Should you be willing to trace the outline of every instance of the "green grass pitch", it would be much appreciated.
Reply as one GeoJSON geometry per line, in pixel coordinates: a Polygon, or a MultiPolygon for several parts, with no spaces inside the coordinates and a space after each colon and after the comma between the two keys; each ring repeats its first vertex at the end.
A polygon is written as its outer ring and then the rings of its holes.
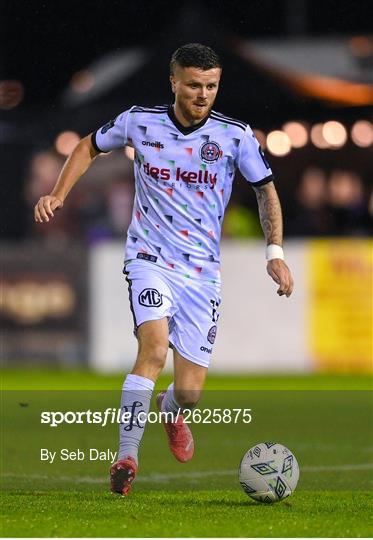
{"type": "MultiPolygon", "coordinates": [[[[143,440],[138,478],[129,497],[116,496],[108,491],[108,461],[64,461],[56,459],[52,465],[40,460],[40,448],[80,450],[88,456],[90,448],[117,450],[117,425],[65,425],[54,428],[40,423],[40,411],[58,411],[101,410],[118,405],[122,376],[102,376],[84,372],[14,371],[2,372],[3,389],[2,438],[2,535],[8,537],[323,537],[369,537],[373,535],[372,519],[373,511],[373,430],[372,378],[365,376],[209,376],[200,408],[252,408],[251,424],[192,424],[196,442],[196,454],[189,464],[180,464],[170,455],[162,428],[159,424],[148,425],[143,440]],[[300,481],[294,494],[280,503],[265,505],[250,500],[238,484],[237,470],[241,457],[250,446],[262,441],[277,441],[287,446],[295,453],[300,465],[300,481]]],[[[157,387],[162,388],[170,382],[170,377],[161,377],[157,387]]]]}

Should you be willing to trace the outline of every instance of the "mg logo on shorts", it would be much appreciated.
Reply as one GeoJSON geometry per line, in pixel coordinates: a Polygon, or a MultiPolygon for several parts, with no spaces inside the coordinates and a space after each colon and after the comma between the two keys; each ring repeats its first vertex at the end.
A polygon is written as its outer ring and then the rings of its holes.
{"type": "Polygon", "coordinates": [[[151,288],[147,288],[142,291],[139,295],[139,302],[142,306],[149,307],[158,307],[162,305],[163,303],[162,296],[158,291],[158,290],[151,288]]]}

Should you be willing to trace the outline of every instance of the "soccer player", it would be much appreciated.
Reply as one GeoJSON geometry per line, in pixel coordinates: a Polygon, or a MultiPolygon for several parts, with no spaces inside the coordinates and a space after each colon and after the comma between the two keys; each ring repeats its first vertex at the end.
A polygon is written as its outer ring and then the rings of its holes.
{"type": "MultiPolygon", "coordinates": [[[[193,457],[194,443],[190,429],[183,421],[182,411],[196,405],[203,387],[217,330],[218,310],[220,302],[220,266],[219,243],[224,212],[230,197],[236,168],[256,192],[260,218],[266,241],[267,272],[278,285],[277,294],[289,297],[293,288],[293,279],[283,257],[281,207],[273,181],[272,172],[252,131],[245,122],[228,117],[212,109],[218,90],[222,69],[219,57],[210,47],[194,43],[182,46],[172,54],[170,66],[171,88],[175,98],[173,104],[151,107],[133,106],[81,141],[67,160],[51,194],[40,198],[35,207],[35,221],[48,222],[62,205],[72,187],[88,168],[97,155],[130,145],[134,148],[135,196],[132,220],[127,233],[124,272],[129,285],[129,294],[138,345],[137,359],[131,372],[124,380],[121,403],[122,410],[130,413],[130,420],[121,423],[118,460],[110,469],[112,491],[128,495],[138,469],[138,452],[155,382],[165,363],[168,347],[173,348],[174,366],[174,380],[167,390],[156,397],[159,410],[175,414],[163,422],[172,454],[183,463],[193,457]]],[[[249,269],[242,269],[249,276],[249,269]]]]}

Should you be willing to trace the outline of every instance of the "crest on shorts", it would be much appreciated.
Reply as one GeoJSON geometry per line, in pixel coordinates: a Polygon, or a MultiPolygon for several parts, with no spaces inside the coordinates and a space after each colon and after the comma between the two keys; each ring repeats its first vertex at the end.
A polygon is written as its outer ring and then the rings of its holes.
{"type": "Polygon", "coordinates": [[[217,142],[211,141],[207,141],[202,144],[199,151],[200,157],[202,161],[209,164],[214,163],[221,157],[222,153],[221,147],[217,142]]]}
{"type": "Polygon", "coordinates": [[[217,326],[215,325],[211,327],[208,332],[207,339],[209,343],[214,344],[215,338],[216,338],[217,326]]]}

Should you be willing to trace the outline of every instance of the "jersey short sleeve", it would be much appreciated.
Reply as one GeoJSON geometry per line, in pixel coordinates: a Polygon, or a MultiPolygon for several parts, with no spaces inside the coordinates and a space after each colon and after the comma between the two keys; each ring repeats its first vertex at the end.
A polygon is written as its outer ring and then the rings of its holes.
{"type": "Polygon", "coordinates": [[[124,147],[128,141],[128,119],[131,108],[121,113],[113,120],[111,120],[92,134],[92,143],[95,149],[100,152],[109,152],[112,150],[124,147]]]}
{"type": "Polygon", "coordinates": [[[258,142],[249,126],[248,125],[239,145],[236,163],[241,173],[247,181],[253,184],[263,184],[272,180],[273,178],[271,169],[258,142]]]}

